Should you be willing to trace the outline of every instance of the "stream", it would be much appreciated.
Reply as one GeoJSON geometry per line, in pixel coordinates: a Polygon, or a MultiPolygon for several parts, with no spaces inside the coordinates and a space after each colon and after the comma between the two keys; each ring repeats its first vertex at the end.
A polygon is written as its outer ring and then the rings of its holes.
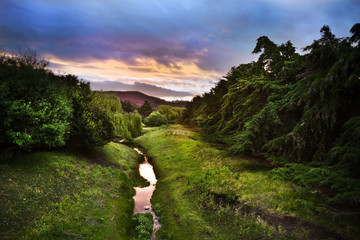
{"type": "Polygon", "coordinates": [[[151,240],[155,240],[155,233],[161,226],[155,213],[152,209],[152,206],[150,200],[155,189],[157,180],[154,172],[153,167],[148,161],[148,159],[138,148],[134,148],[135,151],[144,157],[144,161],[139,166],[139,173],[150,185],[146,187],[134,187],[136,193],[134,197],[133,197],[135,204],[134,210],[134,214],[139,213],[145,213],[150,212],[153,217],[153,231],[152,235],[151,240]]]}

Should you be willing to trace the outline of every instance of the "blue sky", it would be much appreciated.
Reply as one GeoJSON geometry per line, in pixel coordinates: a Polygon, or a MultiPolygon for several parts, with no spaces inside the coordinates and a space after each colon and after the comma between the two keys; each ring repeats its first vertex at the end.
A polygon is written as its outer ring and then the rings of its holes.
{"type": "Polygon", "coordinates": [[[257,56],[251,54],[258,37],[265,35],[278,44],[291,40],[299,51],[320,37],[319,31],[323,25],[329,25],[333,33],[338,37],[349,37],[349,30],[355,23],[360,22],[360,0],[256,0],[245,1],[225,0],[184,0],[180,1],[160,0],[101,0],[0,0],[0,46],[7,51],[15,51],[19,48],[31,48],[50,60],[54,72],[75,74],[85,80],[93,82],[94,88],[108,90],[125,90],[143,86],[142,91],[146,92],[155,86],[173,90],[160,95],[169,98],[189,97],[193,94],[200,94],[209,90],[232,66],[256,60],[257,56]]]}

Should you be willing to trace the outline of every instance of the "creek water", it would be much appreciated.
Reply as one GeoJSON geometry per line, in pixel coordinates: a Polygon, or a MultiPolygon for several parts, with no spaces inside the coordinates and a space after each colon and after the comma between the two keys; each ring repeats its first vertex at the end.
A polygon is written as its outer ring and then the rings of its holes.
{"type": "Polygon", "coordinates": [[[153,218],[153,231],[151,240],[155,240],[155,233],[161,226],[155,213],[152,209],[152,206],[150,200],[155,189],[157,180],[154,172],[153,167],[148,161],[148,159],[138,148],[134,148],[134,150],[144,157],[144,161],[139,166],[139,172],[142,177],[148,182],[149,182],[149,186],[145,187],[134,187],[136,193],[133,198],[135,203],[134,211],[134,215],[136,213],[146,213],[148,212],[152,214],[153,218]]]}

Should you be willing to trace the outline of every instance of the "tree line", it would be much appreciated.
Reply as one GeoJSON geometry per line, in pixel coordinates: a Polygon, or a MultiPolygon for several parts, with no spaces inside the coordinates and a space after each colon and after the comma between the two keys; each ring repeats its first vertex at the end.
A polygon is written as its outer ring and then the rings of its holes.
{"type": "Polygon", "coordinates": [[[101,92],[92,91],[89,83],[79,80],[77,76],[55,74],[48,68],[49,62],[38,57],[35,51],[28,50],[24,51],[20,50],[17,54],[1,54],[0,60],[0,148],[17,147],[28,150],[43,148],[53,148],[67,145],[80,146],[102,146],[112,140],[119,138],[131,139],[140,135],[142,129],[141,116],[137,113],[123,114],[121,102],[116,96],[101,92]]]}
{"type": "Polygon", "coordinates": [[[142,105],[138,107],[129,101],[121,101],[124,111],[129,112],[138,112],[142,117],[145,125],[151,127],[159,126],[169,124],[179,123],[181,121],[185,108],[179,107],[175,107],[168,105],[162,105],[158,106],[158,109],[154,109],[148,101],[145,101],[142,105]]]}
{"type": "Polygon", "coordinates": [[[337,38],[331,31],[329,26],[324,26],[320,31],[322,37],[303,49],[305,53],[301,56],[290,41],[277,45],[266,36],[258,37],[253,53],[259,55],[258,61],[233,67],[209,92],[195,98],[188,104],[184,113],[184,121],[189,124],[201,126],[211,140],[227,144],[233,153],[237,154],[261,156],[265,157],[278,167],[273,170],[279,177],[288,179],[304,185],[321,189],[328,197],[329,203],[347,203],[358,204],[360,200],[360,60],[360,24],[356,24],[350,29],[351,37],[337,38]]]}

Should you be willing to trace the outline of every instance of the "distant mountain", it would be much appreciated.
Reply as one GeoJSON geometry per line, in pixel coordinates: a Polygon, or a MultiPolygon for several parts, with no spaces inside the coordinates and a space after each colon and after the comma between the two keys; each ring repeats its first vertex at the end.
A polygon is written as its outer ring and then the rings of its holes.
{"type": "Polygon", "coordinates": [[[185,107],[185,106],[188,101],[171,101],[173,102],[168,101],[155,97],[146,95],[146,94],[136,91],[104,91],[115,95],[121,99],[121,101],[129,101],[138,106],[144,105],[142,104],[146,101],[148,101],[151,105],[152,107],[156,109],[160,105],[169,105],[175,107],[185,107]]]}

